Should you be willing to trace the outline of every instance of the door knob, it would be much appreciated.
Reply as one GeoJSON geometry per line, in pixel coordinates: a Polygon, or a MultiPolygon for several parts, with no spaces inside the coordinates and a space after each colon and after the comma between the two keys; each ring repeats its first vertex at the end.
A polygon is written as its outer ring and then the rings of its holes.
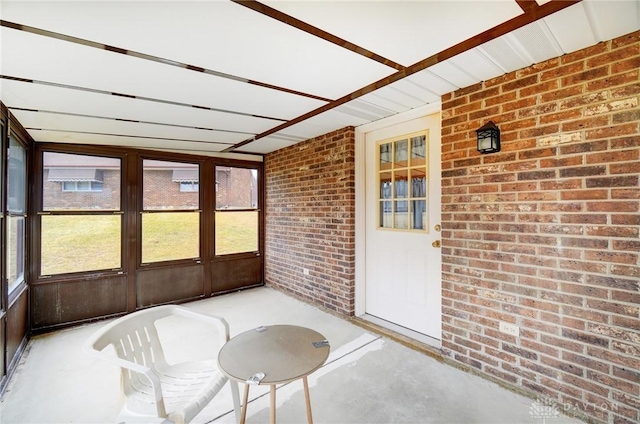
{"type": "Polygon", "coordinates": [[[432,245],[434,248],[438,248],[441,247],[441,241],[439,240],[437,240],[433,242],[432,245]]]}

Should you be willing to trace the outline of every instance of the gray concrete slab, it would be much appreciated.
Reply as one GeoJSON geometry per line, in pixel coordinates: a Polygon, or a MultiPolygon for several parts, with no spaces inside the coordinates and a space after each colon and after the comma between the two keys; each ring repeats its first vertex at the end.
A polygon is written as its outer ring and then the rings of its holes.
{"type": "MultiPolygon", "coordinates": [[[[190,303],[188,307],[222,316],[229,322],[232,336],[261,325],[290,324],[310,327],[323,334],[331,342],[331,354],[325,365],[308,378],[315,423],[505,423],[543,424],[543,418],[533,413],[534,401],[504,389],[493,383],[437,361],[433,358],[356,326],[347,321],[268,288],[259,288],[190,303]]],[[[86,356],[80,348],[85,339],[105,322],[101,322],[36,337],[30,341],[28,349],[0,404],[0,422],[9,424],[30,423],[102,423],[115,422],[120,406],[118,369],[86,356]]],[[[303,423],[306,419],[302,382],[296,381],[277,388],[277,417],[279,423],[303,423]]],[[[169,336],[181,342],[181,348],[171,353],[175,359],[196,358],[215,348],[211,341],[201,340],[191,344],[187,339],[197,339],[198,329],[185,331],[180,323],[167,324],[169,336]]],[[[234,423],[230,391],[226,388],[194,419],[193,423],[234,423]]],[[[251,389],[247,423],[266,423],[269,419],[269,396],[267,387],[257,386],[251,389]]],[[[547,424],[577,424],[581,421],[554,413],[549,409],[545,415],[547,424]]]]}

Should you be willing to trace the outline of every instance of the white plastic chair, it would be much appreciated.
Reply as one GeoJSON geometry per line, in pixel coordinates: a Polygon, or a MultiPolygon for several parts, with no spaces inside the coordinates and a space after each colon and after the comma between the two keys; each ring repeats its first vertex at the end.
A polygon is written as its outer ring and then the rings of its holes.
{"type": "MultiPolygon", "coordinates": [[[[171,364],[167,363],[159,337],[156,321],[174,315],[204,322],[214,326],[219,336],[219,348],[229,340],[229,328],[227,322],[222,318],[198,312],[177,305],[166,305],[138,311],[119,318],[101,328],[85,342],[83,349],[86,353],[121,367],[122,390],[126,400],[117,422],[174,422],[178,424],[188,423],[211,401],[229,379],[219,371],[217,364],[217,351],[211,353],[212,359],[208,360],[171,364]],[[105,349],[110,345],[115,348],[115,352],[111,349],[105,349]]],[[[240,417],[238,383],[230,380],[236,423],[240,417]]]]}

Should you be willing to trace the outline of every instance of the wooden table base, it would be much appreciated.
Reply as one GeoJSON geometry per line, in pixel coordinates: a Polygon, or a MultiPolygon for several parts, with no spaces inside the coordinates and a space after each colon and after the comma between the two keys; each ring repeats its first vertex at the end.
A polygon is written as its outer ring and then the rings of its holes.
{"type": "MultiPolygon", "coordinates": [[[[270,385],[270,424],[276,424],[276,385],[270,385]]],[[[307,377],[306,376],[302,378],[303,382],[308,424],[313,424],[308,383],[307,377]]],[[[240,420],[240,424],[245,424],[250,384],[245,384],[245,388],[240,420]]]]}

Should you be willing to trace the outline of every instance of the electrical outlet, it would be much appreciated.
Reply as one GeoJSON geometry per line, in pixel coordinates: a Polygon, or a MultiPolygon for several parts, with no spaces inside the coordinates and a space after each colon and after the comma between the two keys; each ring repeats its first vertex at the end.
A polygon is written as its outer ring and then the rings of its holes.
{"type": "Polygon", "coordinates": [[[499,328],[500,332],[518,337],[519,337],[520,330],[518,326],[511,324],[503,322],[499,322],[499,328]]]}
{"type": "Polygon", "coordinates": [[[309,269],[307,268],[303,268],[303,274],[308,276],[309,274],[309,269]]]}

